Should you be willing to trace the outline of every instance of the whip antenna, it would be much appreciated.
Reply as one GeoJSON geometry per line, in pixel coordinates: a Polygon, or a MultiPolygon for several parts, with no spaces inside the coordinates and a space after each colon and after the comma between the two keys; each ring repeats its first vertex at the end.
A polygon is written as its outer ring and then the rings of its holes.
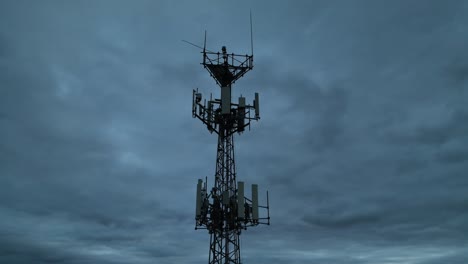
{"type": "Polygon", "coordinates": [[[205,53],[206,47],[206,41],[207,35],[207,31],[205,29],[204,41],[204,45],[203,50],[205,53]]]}
{"type": "Polygon", "coordinates": [[[250,9],[250,31],[251,35],[250,33],[251,37],[251,54],[253,57],[253,36],[252,21],[252,13],[250,9]]]}

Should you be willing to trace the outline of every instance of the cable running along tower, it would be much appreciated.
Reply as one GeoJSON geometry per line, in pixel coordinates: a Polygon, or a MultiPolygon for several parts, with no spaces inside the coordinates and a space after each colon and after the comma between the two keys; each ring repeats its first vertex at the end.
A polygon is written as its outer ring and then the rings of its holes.
{"type": "Polygon", "coordinates": [[[253,68],[252,22],[251,25],[251,55],[238,55],[233,53],[229,54],[223,45],[221,52],[213,52],[206,49],[206,31],[203,52],[203,59],[202,64],[221,89],[221,99],[213,99],[211,94],[209,101],[202,101],[202,94],[193,89],[193,99],[192,116],[202,121],[207,126],[208,132],[218,134],[215,176],[214,186],[208,191],[207,180],[198,179],[196,194],[196,220],[195,229],[207,229],[210,235],[209,264],[240,264],[240,239],[241,229],[262,224],[270,225],[268,192],[266,193],[267,201],[266,207],[259,205],[258,192],[258,184],[251,184],[251,198],[245,196],[244,182],[236,180],[236,171],[234,153],[234,134],[244,132],[245,128],[250,126],[251,121],[260,119],[259,112],[259,95],[255,92],[255,99],[252,105],[246,104],[245,97],[239,97],[237,103],[231,102],[231,90],[234,83],[253,68]],[[266,217],[260,217],[259,209],[266,213],[266,217]]]}

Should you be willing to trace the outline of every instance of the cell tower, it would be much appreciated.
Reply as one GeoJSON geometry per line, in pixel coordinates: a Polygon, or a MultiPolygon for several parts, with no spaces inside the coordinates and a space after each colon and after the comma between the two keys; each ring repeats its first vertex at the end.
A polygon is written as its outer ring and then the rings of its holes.
{"type": "Polygon", "coordinates": [[[255,92],[255,99],[252,105],[246,104],[245,97],[239,97],[237,103],[231,103],[231,90],[234,83],[253,68],[253,56],[252,23],[251,24],[251,55],[238,55],[233,53],[229,54],[223,45],[221,52],[213,52],[206,49],[206,31],[203,52],[203,65],[221,88],[221,99],[213,99],[211,94],[209,101],[204,100],[202,105],[202,95],[197,90],[193,90],[193,101],[192,116],[201,120],[206,126],[210,133],[215,132],[218,136],[215,177],[214,186],[208,191],[207,180],[198,179],[196,194],[196,220],[195,229],[207,229],[210,235],[209,264],[241,264],[240,249],[240,239],[241,229],[262,224],[270,225],[268,190],[266,194],[268,200],[266,206],[259,205],[258,192],[258,184],[251,184],[251,198],[245,197],[244,181],[236,182],[236,171],[234,153],[234,134],[244,132],[245,128],[249,127],[252,120],[259,121],[259,95],[255,92]],[[267,217],[259,217],[259,207],[266,213],[267,217]]]}

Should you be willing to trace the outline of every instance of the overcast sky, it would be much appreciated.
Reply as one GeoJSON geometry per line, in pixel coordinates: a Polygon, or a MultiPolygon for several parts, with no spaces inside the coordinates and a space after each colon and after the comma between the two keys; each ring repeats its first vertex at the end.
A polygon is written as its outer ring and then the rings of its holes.
{"type": "Polygon", "coordinates": [[[217,140],[200,121],[191,117],[192,89],[198,87],[207,97],[211,91],[219,97],[219,88],[200,64],[202,57],[198,49],[180,41],[184,39],[202,46],[204,30],[208,30],[208,49],[218,50],[225,44],[229,52],[244,54],[250,51],[249,8],[254,14],[254,69],[233,86],[234,97],[243,94],[251,102],[255,92],[260,92],[261,120],[240,136],[235,137],[238,180],[259,184],[260,193],[270,192],[272,225],[247,229],[241,237],[243,263],[387,264],[467,264],[468,258],[468,1],[458,1],[208,1],[4,1],[0,2],[0,263],[9,264],[208,263],[209,236],[206,230],[194,230],[195,190],[197,179],[206,177],[213,183],[217,140]]]}

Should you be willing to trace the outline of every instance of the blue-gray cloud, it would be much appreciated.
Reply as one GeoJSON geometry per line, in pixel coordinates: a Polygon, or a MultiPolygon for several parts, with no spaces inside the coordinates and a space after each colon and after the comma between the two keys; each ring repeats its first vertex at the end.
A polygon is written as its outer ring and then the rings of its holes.
{"type": "Polygon", "coordinates": [[[254,9],[255,69],[234,85],[234,95],[244,94],[250,101],[257,90],[261,95],[262,120],[252,125],[252,131],[236,137],[237,176],[248,183],[260,183],[260,192],[270,189],[272,226],[249,229],[242,234],[243,262],[272,263],[463,263],[467,261],[468,185],[468,136],[466,29],[468,7],[464,1],[419,1],[287,2],[197,3],[186,1],[152,2],[99,1],[92,3],[63,3],[56,1],[2,1],[0,9],[0,263],[206,263],[209,234],[193,230],[194,189],[197,178],[211,177],[214,171],[216,140],[190,113],[191,89],[199,87],[206,97],[210,92],[219,97],[219,89],[199,64],[199,50],[183,43],[181,38],[201,44],[204,29],[208,29],[208,47],[215,50],[226,44],[229,51],[244,53],[250,50],[248,9],[254,9]]]}

